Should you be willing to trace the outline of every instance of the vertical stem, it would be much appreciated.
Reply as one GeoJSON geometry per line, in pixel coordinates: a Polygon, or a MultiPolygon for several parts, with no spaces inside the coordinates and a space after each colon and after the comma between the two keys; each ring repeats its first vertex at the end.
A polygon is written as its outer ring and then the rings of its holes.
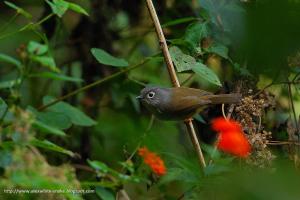
{"type": "Polygon", "coordinates": [[[299,137],[299,127],[297,118],[295,109],[293,100],[293,96],[292,92],[291,85],[292,84],[288,83],[288,92],[291,105],[292,110],[295,123],[295,124],[297,131],[298,139],[299,137]]]}
{"type": "Polygon", "coordinates": [[[154,24],[156,32],[158,36],[160,46],[163,52],[164,57],[168,68],[169,74],[170,77],[174,87],[180,87],[180,84],[178,79],[176,73],[168,48],[163,32],[157,15],[156,11],[152,2],[152,0],[146,0],[148,9],[154,24]]]}
{"type": "MultiPolygon", "coordinates": [[[[176,73],[168,48],[162,29],[157,15],[156,11],[152,2],[152,0],[146,0],[147,6],[151,17],[154,24],[155,28],[159,41],[160,46],[163,52],[164,57],[166,62],[170,78],[174,87],[180,87],[180,84],[178,79],[176,73]]],[[[203,154],[201,150],[200,144],[196,135],[194,125],[193,127],[192,119],[188,119],[185,121],[186,127],[187,125],[188,132],[194,147],[197,154],[200,165],[203,168],[207,167],[206,166],[205,160],[203,154]]]]}
{"type": "Polygon", "coordinates": [[[192,121],[192,119],[189,119],[185,121],[186,127],[187,125],[188,132],[192,142],[197,154],[198,160],[200,164],[203,167],[201,168],[205,168],[206,167],[206,163],[201,149],[200,144],[197,137],[192,121]]]}

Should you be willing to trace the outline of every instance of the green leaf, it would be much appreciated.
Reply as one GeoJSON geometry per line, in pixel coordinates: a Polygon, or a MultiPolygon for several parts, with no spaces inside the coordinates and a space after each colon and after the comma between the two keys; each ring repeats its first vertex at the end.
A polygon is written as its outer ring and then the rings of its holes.
{"type": "Polygon", "coordinates": [[[36,62],[40,63],[42,66],[46,67],[55,72],[60,72],[59,68],[57,68],[54,60],[53,57],[47,56],[34,56],[30,57],[36,62]]]}
{"type": "Polygon", "coordinates": [[[184,39],[191,45],[191,47],[195,48],[199,47],[202,39],[206,37],[208,37],[208,30],[207,23],[200,23],[199,22],[189,25],[185,33],[184,39]]]}
{"type": "Polygon", "coordinates": [[[197,18],[193,17],[188,17],[184,18],[181,18],[170,21],[166,23],[162,24],[162,27],[167,27],[176,25],[185,23],[197,20],[197,18]]]}
{"type": "Polygon", "coordinates": [[[99,63],[106,65],[118,67],[127,67],[129,65],[127,61],[126,60],[114,57],[102,49],[97,48],[93,48],[92,47],[91,52],[95,58],[96,58],[99,63]]]}
{"type": "Polygon", "coordinates": [[[67,10],[68,10],[69,4],[69,3],[63,0],[53,0],[53,2],[51,2],[48,0],[45,1],[50,5],[50,6],[52,10],[53,13],[60,17],[62,17],[67,10]]]}
{"type": "Polygon", "coordinates": [[[0,53],[0,61],[3,61],[11,64],[17,66],[20,70],[21,66],[21,62],[17,59],[5,54],[0,53]]]}
{"type": "Polygon", "coordinates": [[[0,82],[0,89],[9,88],[11,88],[15,85],[17,85],[21,83],[21,79],[20,78],[15,80],[4,81],[0,82]]]}
{"type": "Polygon", "coordinates": [[[68,116],[63,113],[59,113],[55,112],[47,111],[40,112],[38,111],[34,108],[30,106],[27,109],[33,113],[35,113],[34,114],[38,120],[50,126],[52,126],[56,128],[61,130],[70,128],[72,124],[71,120],[68,116]]]}
{"type": "Polygon", "coordinates": [[[222,85],[217,75],[209,68],[205,65],[201,63],[197,62],[195,66],[192,69],[199,77],[204,79],[208,81],[213,84],[217,85],[218,86],[222,86],[222,85]]]}
{"type": "Polygon", "coordinates": [[[49,125],[43,122],[36,120],[33,122],[33,126],[38,129],[42,131],[43,132],[52,134],[60,136],[66,136],[66,134],[62,131],[58,129],[55,127],[49,125]]]}
{"type": "Polygon", "coordinates": [[[98,196],[103,200],[114,200],[116,199],[113,193],[107,189],[103,187],[97,186],[95,190],[97,195],[98,196]]]}
{"type": "Polygon", "coordinates": [[[208,11],[210,11],[210,12],[215,14],[216,13],[217,13],[219,9],[221,6],[220,7],[221,1],[219,5],[217,2],[218,1],[206,0],[199,0],[199,2],[201,6],[202,7],[208,11]]]}
{"type": "Polygon", "coordinates": [[[8,1],[4,1],[5,4],[11,8],[15,10],[16,10],[16,12],[20,14],[29,19],[32,18],[32,15],[23,9],[17,6],[13,3],[8,1]]]}
{"type": "Polygon", "coordinates": [[[218,160],[220,157],[220,153],[218,149],[214,146],[212,146],[204,143],[202,144],[201,144],[203,151],[207,153],[211,159],[216,160],[218,160]]]}
{"type": "Polygon", "coordinates": [[[110,169],[105,163],[98,161],[92,161],[88,159],[87,161],[88,163],[91,167],[104,173],[108,173],[110,170],[110,169]]]}
{"type": "Polygon", "coordinates": [[[207,123],[204,119],[200,114],[197,114],[193,116],[194,119],[204,124],[208,124],[207,123]]]}
{"type": "Polygon", "coordinates": [[[7,112],[8,107],[5,101],[0,97],[0,119],[1,119],[3,115],[7,112]]]}
{"type": "Polygon", "coordinates": [[[182,39],[172,39],[167,41],[170,42],[172,45],[177,46],[189,48],[190,46],[188,42],[186,40],[182,39]]]}
{"type": "MultiPolygon", "coordinates": [[[[91,126],[96,124],[96,122],[92,119],[83,113],[83,112],[67,103],[63,102],[60,102],[56,104],[49,107],[47,110],[49,110],[53,112],[62,113],[69,117],[72,123],[76,125],[83,126],[91,126]]],[[[54,100],[54,98],[52,98],[48,96],[49,97],[44,97],[43,102],[45,104],[46,104],[54,100]]]]}
{"type": "Polygon", "coordinates": [[[13,159],[12,160],[12,155],[10,151],[6,150],[0,150],[0,167],[4,168],[10,165],[11,164],[13,159]]]}
{"type": "Polygon", "coordinates": [[[30,77],[37,77],[50,78],[56,80],[66,81],[75,82],[82,82],[83,80],[79,78],[72,77],[61,74],[50,72],[40,72],[42,73],[31,74],[30,77]]]}
{"type": "Polygon", "coordinates": [[[177,71],[180,72],[191,70],[196,64],[196,62],[195,58],[189,55],[185,54],[176,46],[172,46],[170,49],[170,51],[171,57],[173,61],[177,71]]]}
{"type": "Polygon", "coordinates": [[[44,44],[39,43],[34,41],[30,41],[27,47],[27,51],[32,54],[37,55],[41,55],[46,53],[47,51],[48,53],[48,46],[44,44]]]}
{"type": "Polygon", "coordinates": [[[228,54],[228,48],[225,46],[219,43],[213,43],[211,46],[206,49],[205,50],[210,53],[214,53],[226,59],[229,59],[228,54]]]}
{"type": "Polygon", "coordinates": [[[76,156],[75,155],[72,151],[65,149],[47,140],[43,140],[33,139],[30,143],[31,145],[45,149],[61,153],[68,155],[72,157],[76,156]]]}
{"type": "Polygon", "coordinates": [[[74,3],[67,2],[69,3],[69,9],[70,9],[78,13],[85,14],[83,15],[89,16],[89,15],[85,9],[84,9],[80,6],[74,3]]]}
{"type": "Polygon", "coordinates": [[[36,26],[37,25],[32,22],[29,22],[29,23],[19,29],[18,32],[20,32],[28,30],[34,30],[34,29],[36,26]]]}
{"type": "Polygon", "coordinates": [[[39,120],[45,123],[46,123],[51,126],[55,127],[59,129],[67,129],[71,127],[72,123],[70,118],[66,115],[62,113],[52,112],[38,112],[37,117],[39,120]]]}
{"type": "Polygon", "coordinates": [[[133,174],[135,170],[133,164],[134,163],[128,162],[119,162],[121,166],[132,174],[133,174]]]}
{"type": "Polygon", "coordinates": [[[224,165],[211,164],[207,166],[206,166],[204,170],[204,174],[207,176],[218,175],[218,174],[220,175],[224,173],[225,172],[231,171],[230,170],[230,168],[229,167],[224,165]]]}
{"type": "Polygon", "coordinates": [[[164,185],[169,183],[172,182],[179,180],[181,181],[182,179],[182,175],[184,175],[185,174],[183,169],[179,168],[170,168],[166,174],[167,175],[162,176],[158,183],[160,185],[164,185]]]}

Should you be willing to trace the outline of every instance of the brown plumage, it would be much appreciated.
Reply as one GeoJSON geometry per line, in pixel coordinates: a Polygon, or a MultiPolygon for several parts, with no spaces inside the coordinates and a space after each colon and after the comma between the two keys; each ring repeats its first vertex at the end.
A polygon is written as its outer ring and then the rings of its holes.
{"type": "Polygon", "coordinates": [[[137,98],[141,99],[142,104],[146,106],[146,108],[159,118],[167,120],[183,120],[188,118],[199,112],[205,107],[212,104],[233,103],[237,103],[241,100],[241,95],[236,93],[230,94],[225,94],[215,95],[212,93],[203,90],[183,87],[175,88],[149,87],[145,87],[141,92],[141,95],[137,98]]]}

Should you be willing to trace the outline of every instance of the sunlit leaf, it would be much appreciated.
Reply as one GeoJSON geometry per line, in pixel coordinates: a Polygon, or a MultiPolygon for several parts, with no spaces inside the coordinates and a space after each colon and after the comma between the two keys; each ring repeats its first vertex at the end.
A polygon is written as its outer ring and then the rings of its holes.
{"type": "Polygon", "coordinates": [[[127,61],[126,60],[114,57],[102,49],[96,48],[92,48],[91,51],[93,55],[97,60],[100,63],[106,65],[118,67],[127,67],[129,65],[127,61]]]}
{"type": "Polygon", "coordinates": [[[66,154],[72,157],[76,156],[75,155],[72,151],[65,149],[47,140],[43,140],[33,139],[30,143],[31,145],[45,149],[61,153],[66,154]]]}
{"type": "Polygon", "coordinates": [[[208,36],[208,30],[207,23],[203,23],[197,22],[199,23],[196,23],[189,25],[185,33],[184,39],[192,46],[190,47],[196,48],[200,46],[201,42],[202,39],[208,36]]]}
{"type": "Polygon", "coordinates": [[[205,65],[201,63],[197,62],[195,66],[192,69],[199,77],[208,81],[213,84],[217,85],[218,86],[222,86],[222,85],[217,75],[216,75],[214,71],[213,71],[205,65]]]}
{"type": "Polygon", "coordinates": [[[5,4],[15,10],[16,10],[16,12],[24,16],[25,17],[30,19],[31,17],[32,19],[32,15],[23,9],[17,6],[13,3],[8,1],[4,1],[5,4]]]}
{"type": "Polygon", "coordinates": [[[110,170],[110,169],[105,163],[98,161],[92,161],[88,159],[87,161],[90,166],[96,170],[98,170],[104,173],[108,173],[110,170]]]}
{"type": "Polygon", "coordinates": [[[174,46],[173,45],[170,49],[170,53],[175,66],[177,71],[180,72],[191,70],[196,64],[196,62],[195,58],[189,55],[183,53],[178,47],[174,46]]]}
{"type": "Polygon", "coordinates": [[[53,2],[51,2],[48,0],[45,1],[50,5],[50,6],[52,10],[52,12],[60,17],[62,17],[67,10],[68,10],[69,4],[69,3],[63,0],[53,0],[53,2]]]}
{"type": "Polygon", "coordinates": [[[33,58],[31,59],[39,63],[43,66],[46,67],[51,70],[55,72],[60,72],[60,69],[56,67],[55,60],[54,61],[53,57],[47,56],[34,56],[30,57],[33,58]]]}
{"type": "Polygon", "coordinates": [[[69,9],[75,11],[75,12],[83,14],[87,16],[89,15],[87,12],[87,11],[77,4],[68,2],[69,6],[69,9]]]}
{"type": "Polygon", "coordinates": [[[48,46],[44,44],[39,43],[35,41],[30,41],[27,46],[27,51],[32,54],[36,55],[40,55],[45,54],[48,50],[48,46]]]}
{"type": "Polygon", "coordinates": [[[206,49],[205,50],[210,53],[214,53],[226,59],[229,59],[228,54],[228,48],[222,44],[218,43],[214,43],[206,49]]]}

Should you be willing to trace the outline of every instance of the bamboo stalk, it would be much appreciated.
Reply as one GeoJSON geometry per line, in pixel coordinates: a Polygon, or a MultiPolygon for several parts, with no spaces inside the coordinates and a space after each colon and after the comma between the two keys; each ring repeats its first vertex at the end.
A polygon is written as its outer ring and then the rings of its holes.
{"type": "MultiPolygon", "coordinates": [[[[151,17],[155,27],[155,30],[157,34],[159,41],[160,46],[162,50],[167,66],[170,78],[174,87],[180,87],[180,84],[178,79],[176,73],[170,54],[168,48],[165,37],[163,33],[162,28],[160,23],[154,6],[152,0],[146,0],[147,6],[151,17]]],[[[196,135],[195,129],[192,122],[192,119],[187,119],[185,122],[190,137],[195,150],[196,151],[199,163],[202,168],[205,168],[206,166],[205,160],[202,152],[200,144],[196,135]]]]}

